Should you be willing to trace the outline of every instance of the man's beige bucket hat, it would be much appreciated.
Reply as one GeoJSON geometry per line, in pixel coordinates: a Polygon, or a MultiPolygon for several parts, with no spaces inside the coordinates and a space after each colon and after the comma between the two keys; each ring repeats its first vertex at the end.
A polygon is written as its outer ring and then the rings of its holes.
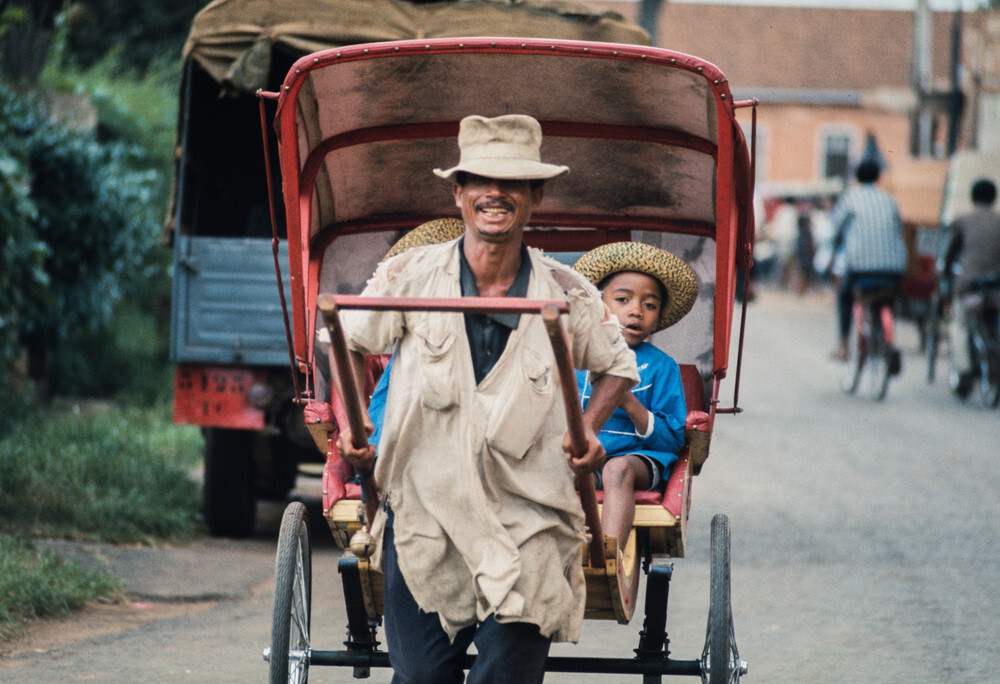
{"type": "Polygon", "coordinates": [[[510,180],[527,180],[550,179],[568,173],[568,167],[544,163],[540,161],[541,127],[537,120],[527,115],[512,114],[491,118],[475,115],[461,119],[458,137],[460,156],[459,164],[447,170],[433,169],[437,176],[447,179],[457,172],[462,171],[483,177],[510,180]]]}

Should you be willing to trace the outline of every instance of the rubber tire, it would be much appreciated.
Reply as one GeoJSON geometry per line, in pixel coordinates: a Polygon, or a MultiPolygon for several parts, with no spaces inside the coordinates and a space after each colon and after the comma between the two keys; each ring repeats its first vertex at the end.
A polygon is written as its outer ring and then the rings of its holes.
{"type": "Polygon", "coordinates": [[[925,324],[926,333],[925,346],[924,350],[927,364],[927,381],[929,385],[935,381],[938,352],[940,343],[941,306],[940,295],[933,293],[930,305],[930,313],[925,324]]]}
{"type": "Polygon", "coordinates": [[[876,340],[874,344],[874,352],[869,358],[867,371],[868,375],[867,379],[869,394],[874,401],[881,401],[885,399],[890,377],[888,356],[890,352],[883,340],[876,340]]]}
{"type": "Polygon", "coordinates": [[[1000,402],[1000,379],[997,365],[1000,361],[1000,356],[995,349],[991,349],[981,334],[976,332],[976,348],[978,357],[979,373],[979,380],[982,402],[987,408],[995,408],[1000,402]]]}
{"type": "Polygon", "coordinates": [[[730,544],[729,521],[725,515],[720,514],[713,517],[711,525],[711,568],[709,617],[703,661],[707,655],[706,670],[703,674],[703,680],[711,684],[727,684],[738,679],[740,673],[734,672],[733,664],[738,658],[735,643],[732,619],[731,601],[730,544]]]}
{"type": "Polygon", "coordinates": [[[864,343],[856,330],[852,336],[848,348],[849,354],[848,359],[840,364],[839,372],[840,376],[840,388],[847,394],[854,394],[858,389],[865,366],[867,355],[863,350],[864,343]]]}
{"type": "Polygon", "coordinates": [[[292,502],[286,509],[283,516],[278,540],[275,570],[275,585],[269,665],[269,680],[271,684],[306,683],[308,678],[308,661],[298,661],[299,668],[295,669],[290,666],[289,650],[308,650],[310,645],[311,603],[311,556],[306,507],[300,502],[292,502]]]}
{"type": "Polygon", "coordinates": [[[294,442],[285,433],[266,438],[263,448],[269,452],[266,462],[255,461],[255,488],[258,499],[287,502],[289,493],[295,488],[299,462],[306,462],[318,454],[315,445],[310,445],[310,449],[305,449],[294,442]]]}
{"type": "Polygon", "coordinates": [[[203,513],[207,527],[212,535],[218,537],[246,538],[254,532],[256,500],[254,477],[253,449],[256,435],[253,431],[217,428],[208,428],[205,432],[203,495],[203,513]]]}
{"type": "Polygon", "coordinates": [[[869,351],[865,379],[869,396],[876,401],[883,401],[886,395],[890,376],[889,370],[891,350],[885,336],[884,330],[881,324],[881,306],[875,306],[866,309],[865,313],[869,333],[868,346],[869,351]]]}

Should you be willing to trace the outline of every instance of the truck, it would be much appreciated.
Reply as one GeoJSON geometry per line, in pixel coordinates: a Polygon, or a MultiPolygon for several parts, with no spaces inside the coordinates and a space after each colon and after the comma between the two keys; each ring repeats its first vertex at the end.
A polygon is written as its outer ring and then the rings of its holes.
{"type": "MultiPolygon", "coordinates": [[[[257,90],[275,91],[296,59],[315,51],[347,45],[392,40],[464,36],[551,38],[645,45],[650,41],[644,30],[616,13],[565,0],[442,0],[430,3],[413,0],[213,0],[196,15],[183,50],[174,179],[163,239],[174,250],[170,349],[175,368],[173,418],[175,423],[201,426],[204,435],[203,512],[208,529],[214,536],[243,537],[253,534],[258,500],[285,500],[302,472],[320,475],[324,461],[303,421],[300,383],[303,373],[290,349],[291,327],[283,311],[290,287],[280,187],[269,187],[264,144],[263,127],[274,111],[261,113],[257,90]]],[[[340,247],[351,268],[340,269],[332,289],[345,295],[359,292],[386,246],[361,237],[340,247]]],[[[278,178],[277,148],[269,150],[272,178],[278,178]]]]}

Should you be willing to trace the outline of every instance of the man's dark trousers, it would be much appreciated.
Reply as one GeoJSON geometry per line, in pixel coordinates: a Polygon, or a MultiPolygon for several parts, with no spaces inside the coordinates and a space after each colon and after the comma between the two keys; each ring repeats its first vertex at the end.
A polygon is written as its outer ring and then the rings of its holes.
{"type": "MultiPolygon", "coordinates": [[[[525,684],[542,681],[550,640],[541,636],[536,625],[525,623],[499,623],[491,615],[482,623],[465,628],[457,634],[454,643],[450,643],[436,613],[426,613],[419,609],[398,568],[392,524],[393,517],[390,511],[384,538],[384,581],[383,592],[385,632],[390,662],[394,671],[393,684],[436,684],[461,683],[463,679],[462,659],[471,643],[475,643],[478,654],[468,674],[467,684],[525,684]]],[[[425,581],[435,581],[432,576],[425,581]]]]}

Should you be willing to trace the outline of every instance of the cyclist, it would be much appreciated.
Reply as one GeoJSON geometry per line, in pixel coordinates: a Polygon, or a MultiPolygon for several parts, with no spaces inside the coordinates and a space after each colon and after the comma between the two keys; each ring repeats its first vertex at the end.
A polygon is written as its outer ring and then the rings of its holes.
{"type": "MultiPolygon", "coordinates": [[[[840,283],[837,303],[840,344],[834,353],[835,359],[847,361],[855,292],[886,288],[897,291],[907,265],[907,254],[902,235],[902,224],[897,204],[889,194],[874,186],[880,177],[880,166],[873,160],[863,160],[856,169],[857,186],[844,192],[832,210],[830,218],[835,231],[832,254],[836,255],[843,247],[844,276],[840,283]]],[[[889,371],[894,374],[899,372],[899,353],[891,354],[889,371]]],[[[828,276],[834,261],[832,256],[827,271],[828,276]]]]}
{"type": "Polygon", "coordinates": [[[974,207],[973,211],[958,218],[949,226],[950,236],[944,263],[943,274],[947,279],[954,271],[952,313],[950,328],[952,357],[957,375],[952,388],[959,397],[964,398],[971,392],[976,375],[970,353],[969,322],[966,307],[963,302],[964,296],[998,284],[1000,277],[1000,215],[993,208],[997,193],[996,185],[990,179],[980,178],[972,184],[971,195],[974,207]]]}

